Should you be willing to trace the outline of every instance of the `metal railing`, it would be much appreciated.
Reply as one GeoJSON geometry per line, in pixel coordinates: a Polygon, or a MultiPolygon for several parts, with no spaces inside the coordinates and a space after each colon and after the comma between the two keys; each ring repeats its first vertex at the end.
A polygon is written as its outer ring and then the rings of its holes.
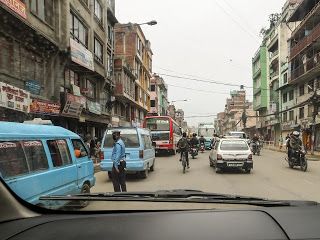
{"type": "Polygon", "coordinates": [[[301,65],[300,65],[296,68],[291,71],[291,77],[290,82],[294,81],[297,78],[308,72],[318,66],[319,66],[320,62],[320,53],[314,54],[311,58],[307,59],[305,63],[301,65]]]}

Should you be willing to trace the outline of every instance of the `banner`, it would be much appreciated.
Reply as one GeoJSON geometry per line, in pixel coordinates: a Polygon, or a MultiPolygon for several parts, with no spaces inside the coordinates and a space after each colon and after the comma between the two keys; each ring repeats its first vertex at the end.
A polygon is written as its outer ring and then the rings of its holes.
{"type": "Polygon", "coordinates": [[[87,100],[87,108],[89,111],[89,112],[99,115],[101,115],[101,105],[99,103],[87,100]]]}
{"type": "Polygon", "coordinates": [[[38,99],[33,99],[31,104],[30,107],[30,112],[33,113],[44,114],[55,115],[59,115],[61,107],[60,104],[47,101],[38,99]]]}
{"type": "Polygon", "coordinates": [[[94,67],[93,54],[83,46],[72,39],[70,39],[70,40],[71,60],[76,63],[90,70],[94,71],[94,67]]]}
{"type": "Polygon", "coordinates": [[[27,91],[2,82],[0,82],[0,106],[14,110],[23,112],[28,113],[30,112],[30,93],[27,91]]]}
{"type": "Polygon", "coordinates": [[[82,96],[76,96],[71,94],[67,94],[66,104],[65,105],[63,110],[61,114],[65,116],[68,116],[79,117],[82,111],[86,104],[86,98],[82,96]]]}
{"type": "Polygon", "coordinates": [[[7,6],[13,11],[19,15],[23,18],[25,19],[27,18],[26,13],[26,7],[24,3],[19,0],[0,0],[0,2],[1,2],[7,6]]]}

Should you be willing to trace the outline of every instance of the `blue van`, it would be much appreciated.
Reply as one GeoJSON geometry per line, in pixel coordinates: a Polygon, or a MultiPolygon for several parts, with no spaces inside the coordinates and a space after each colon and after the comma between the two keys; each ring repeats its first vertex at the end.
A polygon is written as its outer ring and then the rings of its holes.
{"type": "Polygon", "coordinates": [[[111,178],[111,174],[113,163],[111,159],[112,151],[113,146],[114,142],[112,138],[112,133],[115,129],[120,130],[121,137],[124,142],[126,151],[126,166],[127,172],[132,173],[139,173],[142,178],[147,178],[149,170],[154,172],[155,164],[155,150],[151,140],[150,130],[146,129],[140,128],[135,128],[111,128],[106,131],[102,142],[101,151],[103,154],[103,158],[100,165],[102,171],[108,171],[109,178],[111,178]]]}
{"type": "Polygon", "coordinates": [[[80,137],[74,133],[61,127],[18,123],[0,122],[0,175],[16,194],[23,199],[33,204],[53,208],[61,207],[62,202],[44,201],[39,200],[39,196],[77,194],[82,193],[89,193],[91,187],[95,185],[94,169],[93,162],[88,156],[88,151],[80,137]]]}

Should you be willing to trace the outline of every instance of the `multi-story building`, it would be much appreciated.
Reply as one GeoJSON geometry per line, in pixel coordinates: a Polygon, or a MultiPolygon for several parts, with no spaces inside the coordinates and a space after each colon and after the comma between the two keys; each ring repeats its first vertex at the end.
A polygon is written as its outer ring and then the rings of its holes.
{"type": "Polygon", "coordinates": [[[113,26],[116,21],[114,14],[114,0],[105,1],[99,0],[87,0],[75,1],[71,0],[43,1],[38,0],[22,1],[0,1],[0,22],[6,24],[0,24],[0,41],[1,47],[0,60],[0,81],[6,91],[13,91],[21,96],[14,97],[15,101],[5,99],[2,95],[3,103],[1,109],[2,120],[17,121],[38,117],[51,120],[54,124],[63,126],[77,133],[88,134],[100,138],[111,120],[113,76],[112,62],[113,56],[113,26]]]}
{"type": "MultiPolygon", "coordinates": [[[[129,120],[128,114],[132,124],[139,126],[142,124],[145,117],[150,110],[150,81],[152,69],[152,54],[150,42],[146,38],[142,30],[138,24],[116,24],[115,28],[116,40],[116,59],[122,59],[133,74],[134,78],[130,76],[124,85],[129,86],[130,84],[130,91],[133,92],[132,83],[134,79],[134,103],[130,98],[130,104],[125,106],[125,103],[118,98],[114,108],[114,114],[118,116],[124,115],[127,120],[129,120]]],[[[116,80],[119,84],[124,82],[118,72],[116,80]]]]}
{"type": "Polygon", "coordinates": [[[177,109],[175,112],[175,120],[178,124],[181,128],[184,121],[184,111],[181,109],[177,109]]]}
{"type": "Polygon", "coordinates": [[[171,104],[168,106],[167,113],[167,115],[171,117],[172,119],[176,120],[176,114],[175,116],[176,110],[175,105],[171,104]]]}
{"type": "Polygon", "coordinates": [[[151,79],[150,92],[150,110],[149,114],[152,115],[156,115],[163,116],[167,115],[167,110],[169,105],[168,98],[168,88],[164,81],[164,79],[158,75],[154,74],[153,75],[151,79]]]}
{"type": "MultiPolygon", "coordinates": [[[[305,145],[309,148],[312,146],[311,132],[312,122],[312,113],[319,110],[314,110],[309,100],[312,95],[319,89],[320,83],[320,73],[319,69],[320,59],[320,21],[319,17],[320,11],[320,1],[311,1],[303,0],[287,21],[295,24],[295,28],[291,35],[290,42],[288,76],[288,81],[289,85],[296,86],[296,105],[300,106],[296,110],[296,123],[300,125],[300,127],[303,132],[303,140],[305,145]]],[[[320,150],[320,120],[319,115],[316,118],[316,123],[315,140],[314,145],[316,150],[320,150]]]]}
{"type": "MultiPolygon", "coordinates": [[[[263,116],[267,115],[269,102],[268,99],[268,92],[267,63],[267,50],[265,46],[261,45],[252,60],[253,83],[253,109],[258,112],[258,116],[263,116]]],[[[265,121],[263,117],[258,118],[257,125],[257,129],[259,130],[260,134],[265,135],[267,131],[267,127],[265,121]]]]}

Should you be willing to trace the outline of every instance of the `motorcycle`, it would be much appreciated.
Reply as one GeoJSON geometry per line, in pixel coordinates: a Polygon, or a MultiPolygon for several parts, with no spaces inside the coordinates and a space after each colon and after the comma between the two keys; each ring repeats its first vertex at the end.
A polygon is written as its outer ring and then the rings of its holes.
{"type": "Polygon", "coordinates": [[[295,150],[292,154],[292,156],[288,159],[288,163],[290,168],[294,168],[296,166],[300,166],[301,171],[304,171],[304,173],[307,169],[308,165],[306,157],[305,158],[306,152],[304,150],[300,149],[299,150],[295,150]]]}
{"type": "Polygon", "coordinates": [[[202,142],[200,145],[200,152],[203,153],[204,153],[205,149],[205,146],[202,142]]]}
{"type": "Polygon", "coordinates": [[[192,159],[194,159],[196,155],[197,157],[198,153],[198,150],[196,146],[191,146],[190,151],[190,153],[192,157],[192,159]]]}
{"type": "Polygon", "coordinates": [[[252,142],[251,144],[251,148],[253,155],[258,154],[256,155],[260,156],[260,146],[259,142],[252,142]]]}

